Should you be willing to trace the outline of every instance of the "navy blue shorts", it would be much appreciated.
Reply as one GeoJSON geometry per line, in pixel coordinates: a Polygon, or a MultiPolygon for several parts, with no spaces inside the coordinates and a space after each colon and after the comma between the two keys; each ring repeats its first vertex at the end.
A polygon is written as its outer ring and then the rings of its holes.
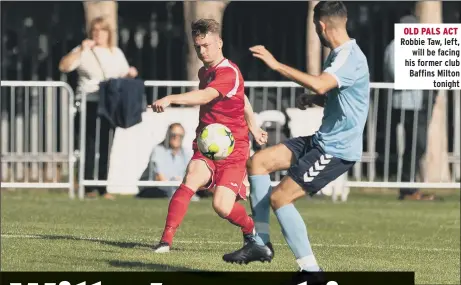
{"type": "Polygon", "coordinates": [[[295,158],[294,162],[288,170],[288,175],[308,193],[313,195],[347,171],[356,163],[352,161],[347,161],[324,153],[320,147],[313,144],[311,136],[297,137],[288,140],[282,143],[291,150],[295,158]]]}

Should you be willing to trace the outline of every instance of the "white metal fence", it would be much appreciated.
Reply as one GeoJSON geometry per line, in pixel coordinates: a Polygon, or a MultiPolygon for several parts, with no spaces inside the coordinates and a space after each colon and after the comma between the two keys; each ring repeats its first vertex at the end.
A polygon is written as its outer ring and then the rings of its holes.
{"type": "Polygon", "coordinates": [[[67,188],[69,192],[69,197],[74,199],[74,146],[73,142],[74,136],[74,92],[68,84],[63,82],[41,81],[1,81],[0,109],[1,125],[1,184],[2,188],[67,188]]]}
{"type": "MultiPolygon", "coordinates": [[[[1,107],[2,175],[2,188],[69,188],[70,197],[74,196],[73,186],[74,164],[74,94],[69,86],[62,82],[38,82],[2,81],[1,107]]],[[[404,156],[405,135],[416,139],[422,125],[417,125],[419,112],[414,112],[409,116],[406,111],[393,109],[391,102],[393,83],[372,83],[371,87],[369,115],[364,135],[364,153],[362,159],[349,174],[348,187],[422,188],[459,188],[460,170],[460,93],[458,89],[448,96],[447,129],[450,138],[448,155],[450,167],[450,179],[428,183],[415,179],[417,159],[417,139],[411,140],[411,151],[404,156]],[[410,134],[403,134],[405,122],[408,118],[413,118],[413,127],[410,134]],[[409,165],[411,178],[407,182],[403,182],[404,165],[409,165]],[[395,124],[396,117],[400,118],[395,124]]],[[[269,117],[265,116],[263,127],[270,132],[270,144],[274,144],[296,135],[293,125],[305,124],[310,119],[306,116],[303,121],[293,117],[288,111],[295,108],[295,96],[305,90],[297,84],[290,82],[245,82],[246,92],[256,112],[261,115],[268,110],[276,110],[269,117]]],[[[87,179],[83,175],[85,167],[86,104],[84,96],[81,102],[76,103],[80,106],[79,153],[79,199],[84,197],[84,186],[107,186],[107,180],[87,179]]],[[[167,94],[178,94],[198,86],[198,82],[184,81],[145,81],[146,91],[151,93],[154,99],[167,94]]],[[[180,182],[138,181],[136,186],[177,186],[180,182]]],[[[433,103],[434,94],[431,90],[427,95],[429,115],[423,125],[428,125],[433,103]]],[[[99,151],[109,152],[112,142],[112,137],[107,145],[95,145],[99,151]]],[[[285,172],[276,172],[272,178],[276,185],[285,172]]]]}

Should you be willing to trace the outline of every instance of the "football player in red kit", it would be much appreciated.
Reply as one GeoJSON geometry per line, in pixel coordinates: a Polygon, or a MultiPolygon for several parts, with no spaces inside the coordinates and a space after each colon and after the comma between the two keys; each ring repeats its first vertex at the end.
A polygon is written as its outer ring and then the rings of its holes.
{"type": "Polygon", "coordinates": [[[163,112],[170,104],[189,105],[200,105],[199,124],[196,130],[197,137],[205,126],[214,123],[219,123],[225,125],[232,131],[235,141],[234,151],[226,159],[215,161],[207,158],[198,149],[196,139],[193,143],[194,154],[188,165],[184,179],[170,201],[166,223],[160,242],[154,246],[154,251],[160,253],[169,252],[172,244],[173,238],[186,213],[190,200],[197,190],[205,188],[213,191],[213,207],[217,214],[231,223],[241,228],[245,241],[253,237],[254,229],[254,223],[252,219],[246,212],[245,207],[236,201],[241,199],[246,200],[246,187],[243,183],[246,177],[246,162],[249,157],[249,132],[251,132],[259,145],[267,142],[267,134],[256,125],[253,110],[244,92],[244,81],[239,69],[234,63],[224,57],[222,50],[223,43],[220,34],[220,25],[213,19],[201,19],[191,24],[192,36],[197,55],[204,65],[197,73],[200,81],[199,90],[177,95],[169,95],[153,103],[150,107],[156,112],[163,112]]]}

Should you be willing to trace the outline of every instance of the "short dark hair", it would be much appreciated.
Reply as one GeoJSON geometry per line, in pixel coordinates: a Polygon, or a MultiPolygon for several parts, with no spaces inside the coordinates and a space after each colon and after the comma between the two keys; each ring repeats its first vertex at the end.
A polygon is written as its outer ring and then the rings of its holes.
{"type": "Polygon", "coordinates": [[[218,35],[220,35],[220,25],[216,20],[212,19],[199,19],[191,24],[191,32],[193,37],[206,35],[208,33],[214,33],[218,35]]]}
{"type": "Polygon", "coordinates": [[[314,8],[314,19],[318,20],[323,17],[338,17],[347,18],[347,9],[345,5],[342,1],[320,1],[314,8]]]}

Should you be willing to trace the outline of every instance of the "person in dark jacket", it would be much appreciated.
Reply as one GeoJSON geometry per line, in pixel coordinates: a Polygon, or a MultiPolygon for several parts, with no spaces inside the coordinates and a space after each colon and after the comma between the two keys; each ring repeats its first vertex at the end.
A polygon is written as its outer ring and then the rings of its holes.
{"type": "MultiPolygon", "coordinates": [[[[109,133],[110,127],[107,120],[101,119],[99,124],[97,114],[99,95],[99,83],[110,78],[135,78],[138,73],[135,67],[130,67],[123,52],[113,44],[111,37],[113,28],[105,18],[95,18],[90,25],[89,38],[82,41],[82,43],[61,59],[59,66],[60,71],[67,73],[76,70],[79,77],[76,95],[77,99],[85,96],[87,103],[85,153],[85,180],[107,180],[107,169],[109,138],[109,133]],[[97,147],[100,153],[99,164],[96,168],[96,159],[97,147]]],[[[89,198],[97,195],[93,190],[97,190],[101,196],[110,200],[114,197],[107,193],[105,187],[90,187],[84,190],[89,198]]]]}
{"type": "Polygon", "coordinates": [[[132,79],[122,78],[120,79],[113,79],[100,83],[98,113],[98,115],[107,120],[112,128],[118,127],[123,128],[128,128],[142,122],[142,114],[145,109],[145,104],[143,100],[144,92],[144,82],[139,79],[132,79]]]}

